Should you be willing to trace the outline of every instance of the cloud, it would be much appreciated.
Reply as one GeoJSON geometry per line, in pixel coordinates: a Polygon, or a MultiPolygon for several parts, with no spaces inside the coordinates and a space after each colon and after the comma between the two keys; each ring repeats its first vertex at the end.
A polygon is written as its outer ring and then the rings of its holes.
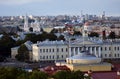
{"type": "Polygon", "coordinates": [[[0,4],[7,5],[20,5],[29,3],[34,2],[45,2],[50,0],[0,0],[0,4]]]}

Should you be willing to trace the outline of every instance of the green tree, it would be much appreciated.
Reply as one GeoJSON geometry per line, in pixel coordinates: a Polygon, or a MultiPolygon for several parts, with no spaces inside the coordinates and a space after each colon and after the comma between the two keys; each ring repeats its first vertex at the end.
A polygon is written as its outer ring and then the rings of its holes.
{"type": "Polygon", "coordinates": [[[56,79],[90,79],[90,76],[84,76],[84,73],[80,71],[59,71],[57,72],[53,75],[53,78],[56,79]]]}
{"type": "Polygon", "coordinates": [[[65,41],[65,39],[63,35],[60,35],[58,38],[58,40],[62,40],[65,41]]]}
{"type": "Polygon", "coordinates": [[[35,39],[37,35],[33,33],[30,34],[27,34],[25,38],[25,41],[30,41],[34,43],[38,40],[35,39]]]}
{"type": "Polygon", "coordinates": [[[29,79],[30,73],[26,72],[23,72],[20,74],[19,75],[17,78],[18,79],[29,79]]]}
{"type": "Polygon", "coordinates": [[[109,36],[107,37],[110,39],[115,39],[116,36],[115,32],[110,32],[109,36]]]}
{"type": "Polygon", "coordinates": [[[58,29],[52,29],[50,33],[58,33],[58,29]]]}
{"type": "Polygon", "coordinates": [[[99,37],[99,34],[96,32],[92,32],[87,36],[92,37],[99,37]]]}
{"type": "Polygon", "coordinates": [[[81,35],[83,34],[79,31],[74,31],[74,35],[81,35]]]}
{"type": "Polygon", "coordinates": [[[16,42],[16,46],[19,46],[25,42],[25,40],[17,40],[16,42]]]}
{"type": "Polygon", "coordinates": [[[48,35],[47,33],[47,37],[46,35],[47,39],[49,39],[50,41],[54,41],[57,40],[57,36],[55,34],[51,33],[49,33],[48,35]]]}
{"type": "Polygon", "coordinates": [[[84,73],[80,71],[72,71],[71,78],[72,79],[84,79],[84,73]]]}
{"type": "Polygon", "coordinates": [[[29,78],[32,79],[47,79],[48,77],[49,76],[45,73],[40,71],[33,71],[29,78]]]}
{"type": "Polygon", "coordinates": [[[16,59],[20,61],[29,61],[29,51],[27,47],[23,44],[19,47],[18,52],[17,56],[16,54],[16,59]]]}
{"type": "MultiPolygon", "coordinates": [[[[3,67],[1,68],[0,69],[0,79],[18,79],[16,78],[20,75],[18,74],[22,74],[19,72],[21,71],[16,68],[7,67],[3,67]]],[[[23,72],[22,71],[22,73],[23,73],[23,72]]]]}
{"type": "Polygon", "coordinates": [[[3,62],[5,59],[6,58],[0,55],[0,62],[3,62]]]}
{"type": "Polygon", "coordinates": [[[54,79],[71,79],[71,72],[69,71],[59,71],[57,72],[53,75],[54,79]]]}
{"type": "Polygon", "coordinates": [[[2,55],[9,56],[11,51],[11,48],[15,46],[15,40],[12,39],[9,35],[5,34],[0,40],[0,55],[2,55]]]}

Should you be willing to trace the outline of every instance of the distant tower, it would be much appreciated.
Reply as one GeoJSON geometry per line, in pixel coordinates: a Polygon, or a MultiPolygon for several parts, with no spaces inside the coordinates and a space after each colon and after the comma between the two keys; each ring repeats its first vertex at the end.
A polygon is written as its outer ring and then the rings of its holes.
{"type": "Polygon", "coordinates": [[[29,32],[29,27],[28,22],[28,18],[27,14],[24,18],[24,30],[25,32],[29,32]]]}
{"type": "Polygon", "coordinates": [[[102,18],[102,20],[105,20],[105,11],[103,11],[102,18]]]}
{"type": "Polygon", "coordinates": [[[81,22],[84,23],[85,23],[85,18],[83,14],[83,11],[81,9],[81,22]]]}
{"type": "Polygon", "coordinates": [[[81,9],[81,17],[83,17],[83,11],[81,9]]]}

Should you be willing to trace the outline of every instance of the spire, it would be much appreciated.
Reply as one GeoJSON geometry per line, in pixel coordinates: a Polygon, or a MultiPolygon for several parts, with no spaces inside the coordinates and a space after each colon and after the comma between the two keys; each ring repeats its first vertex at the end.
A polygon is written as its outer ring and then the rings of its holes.
{"type": "Polygon", "coordinates": [[[103,11],[102,18],[102,20],[105,20],[105,11],[103,11]]]}
{"type": "Polygon", "coordinates": [[[83,17],[83,11],[81,9],[81,17],[83,17]]]}
{"type": "Polygon", "coordinates": [[[24,31],[28,32],[29,30],[28,22],[28,18],[27,13],[24,17],[24,31]]]}

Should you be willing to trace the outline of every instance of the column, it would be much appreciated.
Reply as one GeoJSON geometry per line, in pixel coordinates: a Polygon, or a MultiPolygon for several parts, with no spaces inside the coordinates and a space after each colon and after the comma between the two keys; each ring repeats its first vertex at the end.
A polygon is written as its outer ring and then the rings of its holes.
{"type": "Polygon", "coordinates": [[[78,47],[78,53],[77,54],[81,53],[80,52],[79,50],[81,49],[78,47]]]}
{"type": "Polygon", "coordinates": [[[73,51],[74,55],[73,56],[75,55],[75,48],[74,46],[73,51]]]}
{"type": "Polygon", "coordinates": [[[90,47],[90,54],[94,54],[92,52],[92,47],[90,47]]]}
{"type": "Polygon", "coordinates": [[[88,47],[86,47],[87,52],[88,51],[88,47]]]}
{"type": "Polygon", "coordinates": [[[71,57],[71,47],[69,47],[69,57],[71,57]]]}
{"type": "Polygon", "coordinates": [[[98,48],[99,52],[98,50],[99,53],[98,57],[101,57],[101,47],[98,48]]]}
{"type": "Polygon", "coordinates": [[[97,57],[96,47],[94,47],[95,56],[97,57]]]}

